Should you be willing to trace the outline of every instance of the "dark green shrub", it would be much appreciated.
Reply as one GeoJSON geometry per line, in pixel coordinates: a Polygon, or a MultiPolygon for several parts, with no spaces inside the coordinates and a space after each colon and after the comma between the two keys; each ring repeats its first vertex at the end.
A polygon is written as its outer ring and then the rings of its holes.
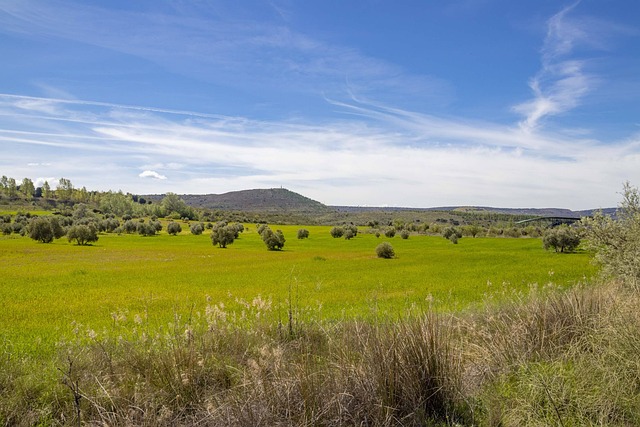
{"type": "Polygon", "coordinates": [[[211,235],[212,245],[219,245],[220,248],[226,248],[226,246],[233,243],[235,239],[236,234],[236,230],[233,226],[229,226],[226,222],[219,222],[212,228],[211,235]]]}
{"type": "Polygon", "coordinates": [[[331,229],[330,233],[333,238],[339,238],[343,236],[344,234],[344,229],[341,227],[335,226],[331,229]]]}
{"type": "Polygon", "coordinates": [[[297,238],[300,239],[305,239],[309,237],[309,231],[306,229],[299,229],[297,233],[297,238]]]}
{"type": "Polygon", "coordinates": [[[376,247],[376,253],[379,258],[391,259],[391,258],[395,257],[395,252],[392,246],[387,242],[383,242],[376,247]]]}
{"type": "Polygon", "coordinates": [[[171,221],[167,226],[167,233],[171,235],[176,235],[182,231],[182,228],[180,224],[174,221],[171,221]]]}
{"type": "MultiPolygon", "coordinates": [[[[53,241],[54,237],[54,232],[49,221],[45,218],[34,218],[29,224],[28,231],[29,229],[29,237],[35,240],[39,241],[43,243],[49,243],[53,241]]],[[[19,222],[14,224],[20,224],[19,222]]],[[[15,226],[14,231],[15,233],[15,226]]]]}
{"type": "Polygon", "coordinates": [[[553,249],[557,252],[563,253],[566,252],[572,252],[580,245],[580,235],[576,230],[565,225],[563,225],[546,230],[543,234],[543,246],[545,250],[553,249]]]}
{"type": "Polygon", "coordinates": [[[71,226],[67,232],[67,238],[69,242],[77,241],[76,242],[77,245],[86,245],[90,243],[96,242],[98,239],[97,231],[94,227],[87,225],[75,225],[71,226]]]}
{"type": "Polygon", "coordinates": [[[274,232],[268,227],[264,229],[261,235],[263,241],[269,250],[281,250],[284,246],[285,242],[285,238],[281,230],[277,230],[274,232]]]}
{"type": "Polygon", "coordinates": [[[203,223],[195,223],[190,226],[190,232],[195,235],[200,235],[202,234],[204,230],[204,226],[203,223]]]}

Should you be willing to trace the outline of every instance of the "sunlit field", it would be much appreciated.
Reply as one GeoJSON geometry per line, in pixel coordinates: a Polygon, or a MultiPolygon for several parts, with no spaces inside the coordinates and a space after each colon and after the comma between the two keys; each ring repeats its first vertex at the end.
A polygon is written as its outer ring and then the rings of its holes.
{"type": "Polygon", "coordinates": [[[236,307],[258,296],[272,302],[272,314],[286,320],[289,303],[298,314],[326,320],[376,316],[403,316],[410,308],[422,309],[429,305],[454,310],[519,291],[525,292],[532,286],[570,286],[591,277],[595,272],[588,253],[560,254],[544,251],[540,239],[464,238],[456,245],[441,237],[413,235],[408,239],[377,237],[363,229],[351,240],[331,238],[330,227],[303,227],[310,231],[310,238],[301,240],[296,239],[297,226],[280,226],[287,240],[283,251],[268,251],[251,223],[246,225],[241,237],[225,249],[213,246],[207,231],[201,236],[191,235],[185,225],[180,235],[170,236],[163,232],[156,236],[102,234],[96,244],[85,247],[69,244],[65,238],[44,245],[26,237],[0,236],[0,330],[2,343],[17,352],[45,355],[54,350],[54,344],[76,327],[102,329],[119,316],[144,316],[150,324],[165,324],[177,313],[185,314],[202,311],[206,304],[224,303],[236,307]],[[396,258],[391,260],[376,258],[375,247],[385,240],[395,248],[396,258]]]}

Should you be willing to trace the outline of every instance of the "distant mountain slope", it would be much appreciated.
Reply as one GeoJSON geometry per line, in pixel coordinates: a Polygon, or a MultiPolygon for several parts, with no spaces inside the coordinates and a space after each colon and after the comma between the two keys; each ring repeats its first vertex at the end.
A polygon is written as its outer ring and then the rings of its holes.
{"type": "MultiPolygon", "coordinates": [[[[270,189],[256,189],[236,191],[220,194],[193,195],[189,194],[180,195],[187,205],[200,208],[253,212],[290,212],[314,214],[324,214],[332,211],[329,207],[319,202],[284,188],[272,188],[270,189]]],[[[151,200],[158,201],[162,199],[162,195],[146,196],[151,200]]]]}
{"type": "MultiPolygon", "coordinates": [[[[457,206],[422,208],[358,206],[329,206],[284,188],[272,188],[270,189],[256,189],[236,191],[220,194],[206,194],[202,195],[188,194],[180,195],[187,205],[194,207],[215,210],[254,212],[281,214],[293,213],[302,214],[312,217],[343,215],[382,212],[386,213],[413,212],[447,212],[451,214],[478,213],[495,213],[517,215],[570,217],[591,216],[596,210],[573,211],[569,209],[557,208],[503,208],[480,206],[457,206]]],[[[165,195],[145,195],[144,198],[159,203],[165,195]]],[[[615,214],[615,208],[601,209],[606,214],[615,214]]]]}

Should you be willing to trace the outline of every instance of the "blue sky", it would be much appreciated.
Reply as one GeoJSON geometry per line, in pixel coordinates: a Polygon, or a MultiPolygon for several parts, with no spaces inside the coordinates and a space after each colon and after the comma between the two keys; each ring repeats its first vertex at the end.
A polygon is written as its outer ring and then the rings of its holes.
{"type": "Polygon", "coordinates": [[[285,187],[327,204],[426,207],[450,205],[587,208],[616,206],[624,181],[640,185],[640,3],[636,0],[585,0],[570,3],[556,0],[346,1],[70,1],[0,0],[0,174],[20,179],[28,177],[38,182],[66,177],[79,187],[137,193],[217,193],[254,188],[285,187]]]}

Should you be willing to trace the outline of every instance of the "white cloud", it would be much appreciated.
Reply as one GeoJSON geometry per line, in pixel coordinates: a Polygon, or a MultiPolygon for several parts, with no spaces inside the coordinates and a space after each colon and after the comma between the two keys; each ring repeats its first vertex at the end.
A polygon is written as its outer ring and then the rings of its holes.
{"type": "Polygon", "coordinates": [[[533,93],[533,99],[515,106],[514,111],[523,115],[524,119],[520,123],[520,127],[524,130],[530,132],[538,128],[541,121],[546,117],[560,114],[575,108],[594,85],[596,79],[585,71],[585,60],[566,59],[573,51],[578,44],[588,44],[590,39],[588,32],[578,21],[573,21],[567,16],[580,3],[578,2],[565,8],[547,21],[547,33],[542,52],[542,69],[530,80],[529,85],[533,93]]]}
{"type": "Polygon", "coordinates": [[[162,175],[155,171],[147,170],[146,170],[139,174],[139,177],[146,178],[150,178],[160,180],[166,180],[167,178],[166,176],[162,175]]]}

